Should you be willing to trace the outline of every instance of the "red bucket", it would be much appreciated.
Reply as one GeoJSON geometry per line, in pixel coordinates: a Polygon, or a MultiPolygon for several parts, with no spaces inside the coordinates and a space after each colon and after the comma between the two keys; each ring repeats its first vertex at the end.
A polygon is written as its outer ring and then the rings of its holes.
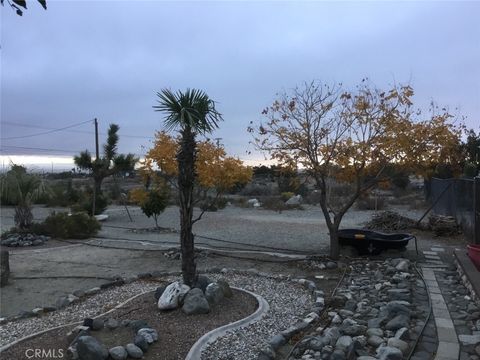
{"type": "Polygon", "coordinates": [[[478,271],[479,270],[480,272],[480,245],[467,245],[468,253],[468,255],[472,261],[475,265],[478,271]]]}

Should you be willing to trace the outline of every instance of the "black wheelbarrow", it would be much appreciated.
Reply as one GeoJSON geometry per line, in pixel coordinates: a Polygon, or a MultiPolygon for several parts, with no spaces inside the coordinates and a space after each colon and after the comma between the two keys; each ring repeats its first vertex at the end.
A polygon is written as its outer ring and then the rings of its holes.
{"type": "Polygon", "coordinates": [[[347,246],[352,246],[357,250],[360,255],[378,255],[383,251],[389,249],[404,249],[412,238],[415,242],[415,248],[418,255],[417,239],[414,235],[406,233],[396,233],[388,234],[370,230],[360,229],[342,229],[338,231],[338,237],[340,245],[347,246]]]}

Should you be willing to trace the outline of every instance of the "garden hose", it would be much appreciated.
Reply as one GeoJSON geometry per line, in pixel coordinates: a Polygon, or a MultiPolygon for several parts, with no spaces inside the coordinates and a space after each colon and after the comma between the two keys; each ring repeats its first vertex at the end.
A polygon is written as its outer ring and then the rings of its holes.
{"type": "MultiPolygon", "coordinates": [[[[345,270],[344,270],[342,275],[331,294],[330,298],[334,297],[340,285],[343,281],[347,273],[348,267],[349,266],[345,266],[345,270]]],[[[297,347],[299,343],[303,341],[317,336],[313,335],[309,335],[305,337],[304,337],[296,342],[288,354],[285,359],[288,360],[292,354],[293,352],[297,347]]],[[[324,309],[320,312],[318,320],[313,324],[317,324],[320,322],[321,318],[325,313],[328,309],[328,304],[325,305],[324,309]]],[[[331,318],[327,325],[325,328],[329,326],[330,326],[332,320],[331,318]]]]}

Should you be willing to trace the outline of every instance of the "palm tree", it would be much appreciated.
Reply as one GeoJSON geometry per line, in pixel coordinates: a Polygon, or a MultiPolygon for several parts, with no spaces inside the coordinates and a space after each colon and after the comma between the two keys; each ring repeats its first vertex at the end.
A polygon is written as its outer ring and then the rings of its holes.
{"type": "Polygon", "coordinates": [[[15,205],[14,221],[16,226],[21,229],[28,229],[31,225],[33,221],[33,215],[31,210],[33,202],[48,192],[47,188],[42,180],[39,176],[32,174],[28,174],[23,166],[16,165],[12,165],[12,168],[6,174],[1,176],[0,182],[1,198],[7,203],[15,205]]]}
{"type": "Polygon", "coordinates": [[[222,116],[215,108],[215,102],[209,98],[205,92],[195,89],[188,89],[184,92],[164,89],[158,93],[158,105],[154,106],[155,111],[159,111],[167,114],[164,123],[167,130],[179,129],[181,137],[179,149],[177,153],[179,201],[180,205],[180,224],[181,228],[180,237],[182,260],[182,273],[184,283],[191,286],[196,282],[196,269],[194,249],[194,237],[192,231],[193,206],[194,202],[193,193],[196,176],[195,164],[197,147],[196,142],[197,134],[203,135],[211,132],[218,127],[218,123],[222,120],[222,116]]]}

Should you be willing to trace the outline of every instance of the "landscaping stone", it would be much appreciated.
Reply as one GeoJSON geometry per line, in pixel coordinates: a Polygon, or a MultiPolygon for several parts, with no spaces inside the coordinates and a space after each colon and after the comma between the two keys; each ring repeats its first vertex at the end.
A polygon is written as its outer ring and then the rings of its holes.
{"type": "Polygon", "coordinates": [[[379,360],[402,360],[403,356],[402,351],[395,347],[384,346],[377,349],[378,357],[379,360]]]}
{"type": "Polygon", "coordinates": [[[401,351],[403,355],[407,355],[409,347],[408,345],[409,344],[404,341],[399,339],[393,338],[389,338],[387,344],[389,347],[393,347],[397,348],[401,351]]]}
{"type": "Polygon", "coordinates": [[[233,293],[228,282],[224,279],[220,279],[216,281],[218,282],[217,283],[220,287],[225,297],[230,298],[233,296],[233,293]]]}
{"type": "Polygon", "coordinates": [[[198,275],[195,285],[192,287],[197,288],[198,288],[202,290],[202,292],[205,292],[207,286],[211,283],[212,283],[212,279],[211,281],[207,276],[203,275],[198,275]]]}
{"type": "Polygon", "coordinates": [[[166,288],[167,287],[163,285],[159,287],[158,286],[154,293],[154,297],[157,302],[159,301],[157,300],[159,300],[161,296],[164,292],[166,288]]]}
{"type": "Polygon", "coordinates": [[[143,328],[139,330],[138,329],[137,335],[143,336],[147,342],[149,344],[150,344],[158,340],[158,335],[157,331],[151,328],[143,328]]]}
{"type": "Polygon", "coordinates": [[[221,288],[218,284],[219,283],[210,283],[206,288],[205,293],[205,297],[211,305],[212,304],[217,304],[223,299],[224,295],[221,288]]]}
{"type": "Polygon", "coordinates": [[[81,360],[104,360],[108,358],[109,352],[103,344],[98,341],[98,340],[91,336],[80,336],[77,341],[76,348],[78,355],[81,360]]]}
{"type": "Polygon", "coordinates": [[[144,320],[134,320],[130,322],[128,326],[132,328],[135,332],[136,333],[142,328],[148,328],[148,325],[146,321],[144,320]]]}
{"type": "Polygon", "coordinates": [[[402,315],[398,315],[388,322],[385,327],[388,330],[397,330],[404,327],[408,327],[409,325],[410,319],[406,315],[400,314],[402,315]]]}
{"type": "Polygon", "coordinates": [[[128,356],[134,359],[140,359],[142,358],[144,354],[141,348],[136,345],[132,343],[130,343],[126,345],[126,349],[128,356]]]}
{"type": "Polygon", "coordinates": [[[122,346],[118,346],[111,348],[109,351],[110,357],[114,360],[126,360],[128,354],[124,347],[122,346]]]}
{"type": "Polygon", "coordinates": [[[185,295],[190,289],[190,287],[186,285],[182,284],[178,281],[176,281],[166,287],[165,291],[162,294],[158,301],[158,308],[161,310],[167,310],[176,309],[179,305],[179,299],[181,295],[185,295]]]}
{"type": "Polygon", "coordinates": [[[104,327],[104,320],[100,318],[95,318],[97,319],[93,319],[92,324],[92,329],[97,331],[103,329],[104,327]]]}
{"type": "Polygon", "coordinates": [[[105,327],[111,330],[117,329],[116,328],[120,325],[118,321],[115,319],[109,318],[105,323],[105,327]]]}
{"type": "Polygon", "coordinates": [[[144,337],[140,335],[136,335],[134,339],[134,345],[135,345],[140,348],[143,352],[146,352],[148,349],[149,345],[147,341],[144,337]]]}
{"type": "Polygon", "coordinates": [[[200,288],[194,288],[189,291],[185,297],[182,309],[183,312],[188,315],[201,314],[207,314],[210,310],[209,302],[207,300],[204,294],[200,288]]]}

